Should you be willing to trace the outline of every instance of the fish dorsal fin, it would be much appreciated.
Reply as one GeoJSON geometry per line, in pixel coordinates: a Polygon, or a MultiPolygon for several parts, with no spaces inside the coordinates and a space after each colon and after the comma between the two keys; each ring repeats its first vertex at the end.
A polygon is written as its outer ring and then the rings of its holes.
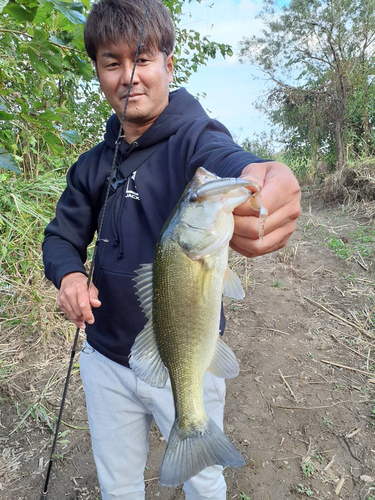
{"type": "Polygon", "coordinates": [[[157,344],[151,319],[149,321],[144,328],[138,335],[131,349],[129,364],[131,368],[140,379],[152,386],[162,388],[165,386],[168,376],[168,371],[163,362],[160,355],[157,344]]]}
{"type": "Polygon", "coordinates": [[[137,294],[143,310],[149,320],[145,327],[138,335],[131,349],[129,364],[139,378],[150,385],[157,387],[164,387],[168,377],[168,372],[162,360],[159,352],[153,327],[152,316],[153,286],[153,268],[152,264],[144,264],[136,271],[137,277],[133,279],[136,283],[137,294]]]}
{"type": "Polygon", "coordinates": [[[137,290],[137,294],[143,311],[149,320],[152,318],[152,310],[153,288],[153,267],[152,263],[150,264],[143,264],[140,269],[136,270],[137,277],[132,280],[136,282],[135,286],[137,290]]]}
{"type": "Polygon", "coordinates": [[[245,294],[244,290],[238,277],[228,266],[224,276],[223,295],[239,300],[244,298],[245,294]]]}
{"type": "Polygon", "coordinates": [[[239,372],[239,365],[237,360],[233,352],[219,336],[218,339],[214,355],[210,365],[208,371],[214,375],[221,378],[233,378],[237,376],[239,372]]]}

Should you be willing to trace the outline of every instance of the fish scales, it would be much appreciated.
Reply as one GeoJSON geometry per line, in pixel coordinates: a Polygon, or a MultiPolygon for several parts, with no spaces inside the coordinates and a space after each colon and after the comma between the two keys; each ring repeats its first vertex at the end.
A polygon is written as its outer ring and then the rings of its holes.
{"type": "MultiPolygon", "coordinates": [[[[225,435],[207,415],[204,406],[204,379],[207,371],[224,378],[235,377],[240,369],[233,353],[219,337],[220,312],[223,293],[236,298],[242,298],[244,294],[238,279],[227,267],[229,242],[233,233],[234,222],[232,213],[235,207],[247,200],[253,194],[245,188],[254,184],[243,179],[221,179],[203,168],[199,168],[165,225],[158,241],[153,264],[145,264],[137,271],[136,286],[142,307],[149,321],[137,337],[132,349],[129,364],[138,377],[155,387],[164,387],[169,375],[171,382],[175,408],[175,421],[170,434],[161,470],[160,482],[168,487],[181,484],[208,466],[216,464],[237,467],[245,464],[240,453],[225,435]]],[[[263,220],[267,211],[260,204],[263,220]]]]}
{"type": "MultiPolygon", "coordinates": [[[[219,330],[220,315],[216,312],[221,309],[222,291],[222,278],[219,271],[211,277],[207,293],[203,295],[203,273],[208,261],[211,269],[215,266],[216,272],[226,257],[216,256],[204,260],[192,261],[184,253],[181,257],[180,247],[168,237],[165,242],[161,241],[157,248],[154,263],[154,281],[155,285],[153,309],[155,313],[153,317],[156,336],[162,358],[169,371],[180,427],[185,430],[190,426],[199,426],[205,416],[202,387],[205,375],[213,357],[219,330]],[[164,267],[168,267],[168,273],[163,272],[164,267]]],[[[226,253],[226,248],[219,253],[226,253]]]]}

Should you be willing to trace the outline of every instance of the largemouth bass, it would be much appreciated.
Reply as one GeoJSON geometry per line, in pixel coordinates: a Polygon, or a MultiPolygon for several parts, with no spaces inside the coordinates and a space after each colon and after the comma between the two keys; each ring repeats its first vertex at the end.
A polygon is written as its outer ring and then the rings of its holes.
{"type": "Polygon", "coordinates": [[[243,298],[244,293],[238,277],[228,268],[228,249],[234,226],[233,210],[253,195],[254,208],[260,209],[263,220],[266,212],[257,201],[260,192],[254,194],[245,187],[255,184],[244,179],[220,178],[202,168],[199,168],[165,225],[158,241],[153,264],[145,264],[137,271],[136,286],[142,307],[149,320],[145,327],[137,337],[131,351],[130,365],[138,377],[153,386],[164,387],[169,374],[174,398],[175,410],[175,421],[170,434],[161,470],[160,483],[166,486],[175,486],[183,483],[206,467],[216,464],[224,466],[239,467],[245,463],[241,454],[226,436],[206,414],[203,399],[205,374],[207,370],[218,377],[233,378],[239,374],[239,365],[233,353],[220,338],[219,329],[222,294],[238,299],[243,298]]]}

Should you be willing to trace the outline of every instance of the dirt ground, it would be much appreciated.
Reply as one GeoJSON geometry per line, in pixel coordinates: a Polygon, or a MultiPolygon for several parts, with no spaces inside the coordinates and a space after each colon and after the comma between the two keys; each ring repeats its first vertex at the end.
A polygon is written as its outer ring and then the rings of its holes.
{"type": "MultiPolygon", "coordinates": [[[[375,227],[358,212],[340,206],[328,207],[312,201],[305,194],[304,209],[297,230],[286,249],[252,261],[236,257],[231,259],[247,290],[244,301],[227,301],[226,306],[228,320],[225,338],[240,362],[240,375],[235,379],[227,381],[227,399],[225,415],[225,432],[242,452],[247,463],[243,468],[224,470],[228,488],[227,498],[241,500],[316,499],[375,500],[375,227]]],[[[39,331],[23,336],[12,336],[12,330],[6,329],[0,335],[0,496],[3,500],[28,500],[40,498],[50,454],[53,419],[57,414],[70,351],[70,343],[39,331]]],[[[90,445],[83,391],[76,362],[72,377],[51,479],[48,498],[52,500],[100,500],[100,494],[90,445]]],[[[165,445],[155,425],[150,435],[150,452],[146,472],[146,499],[183,500],[182,488],[166,488],[159,485],[158,476],[165,445]]]]}

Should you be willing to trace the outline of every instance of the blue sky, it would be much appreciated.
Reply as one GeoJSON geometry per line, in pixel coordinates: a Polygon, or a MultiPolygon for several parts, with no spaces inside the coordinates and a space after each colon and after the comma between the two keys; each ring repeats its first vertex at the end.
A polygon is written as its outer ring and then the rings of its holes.
{"type": "Polygon", "coordinates": [[[252,138],[254,133],[259,133],[270,128],[264,115],[255,109],[254,104],[264,93],[266,85],[265,79],[254,79],[256,69],[248,64],[240,64],[238,60],[238,43],[242,37],[260,33],[262,22],[255,17],[260,10],[262,4],[261,0],[202,0],[201,4],[195,1],[190,4],[185,4],[185,15],[181,23],[181,27],[192,28],[200,32],[203,36],[208,35],[215,41],[232,45],[234,52],[233,57],[224,59],[220,54],[215,60],[210,61],[206,67],[200,67],[197,73],[191,76],[186,88],[195,95],[206,91],[207,97],[199,100],[210,116],[221,121],[240,142],[247,137],[252,138]]]}

